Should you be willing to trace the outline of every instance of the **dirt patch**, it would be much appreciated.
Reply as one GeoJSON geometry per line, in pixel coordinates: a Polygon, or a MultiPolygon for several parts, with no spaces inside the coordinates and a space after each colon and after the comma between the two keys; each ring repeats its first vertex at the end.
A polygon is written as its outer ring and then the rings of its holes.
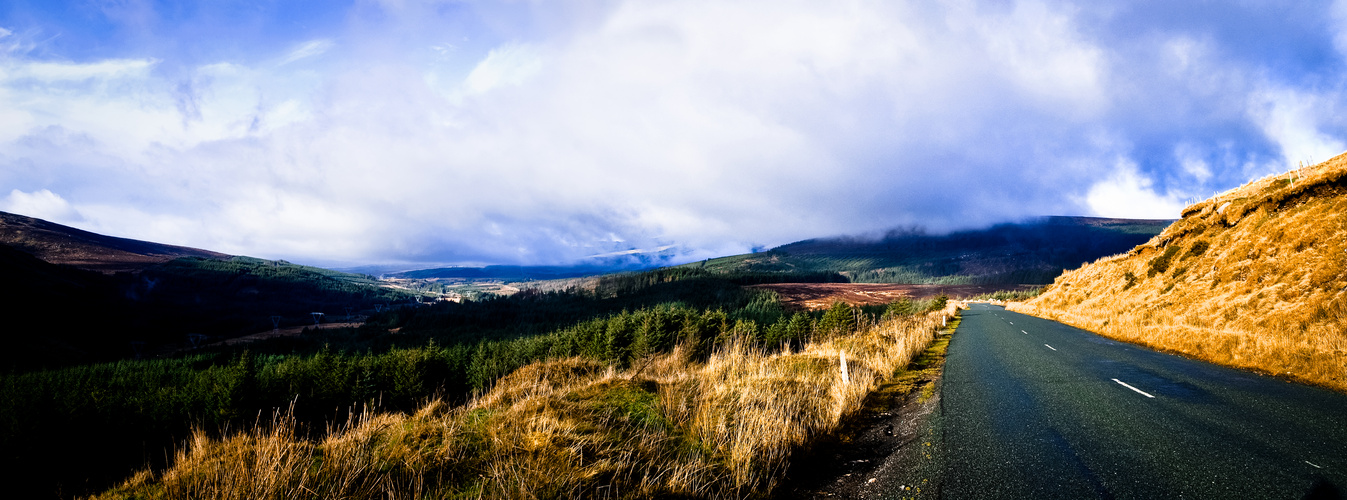
{"type": "Polygon", "coordinates": [[[943,294],[951,298],[964,298],[1004,290],[1028,290],[1040,285],[931,285],[852,283],[777,283],[775,284],[752,285],[748,288],[764,289],[774,291],[780,295],[783,303],[788,307],[808,309],[824,309],[839,301],[854,305],[875,305],[892,303],[903,298],[920,299],[933,297],[943,294]]]}
{"type": "MultiPolygon", "coordinates": [[[[281,337],[298,336],[307,329],[314,332],[314,325],[292,327],[282,328],[278,330],[269,330],[240,337],[231,338],[208,344],[202,347],[227,346],[281,337]]],[[[362,326],[364,322],[339,322],[337,323],[322,323],[319,329],[356,328],[362,326]]]]}

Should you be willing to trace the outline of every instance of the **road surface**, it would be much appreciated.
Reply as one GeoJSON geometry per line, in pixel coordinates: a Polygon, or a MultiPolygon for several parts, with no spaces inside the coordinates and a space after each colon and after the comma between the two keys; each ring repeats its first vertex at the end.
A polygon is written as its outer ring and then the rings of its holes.
{"type": "Polygon", "coordinates": [[[987,304],[972,304],[952,340],[946,362],[941,395],[942,475],[933,493],[950,498],[1340,498],[1347,493],[1347,395],[1161,353],[1108,339],[1060,323],[1006,311],[987,304]]]}

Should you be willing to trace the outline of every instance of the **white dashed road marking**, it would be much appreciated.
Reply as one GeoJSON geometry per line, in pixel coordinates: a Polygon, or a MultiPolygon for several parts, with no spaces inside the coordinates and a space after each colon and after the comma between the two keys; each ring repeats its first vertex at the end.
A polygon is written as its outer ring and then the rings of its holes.
{"type": "Polygon", "coordinates": [[[1047,344],[1044,344],[1046,347],[1052,350],[1057,351],[1057,349],[1056,349],[1051,346],[1047,344]]]}
{"type": "Polygon", "coordinates": [[[1113,381],[1149,398],[1154,398],[1155,396],[1145,392],[1115,378],[1114,377],[1113,381]]]}

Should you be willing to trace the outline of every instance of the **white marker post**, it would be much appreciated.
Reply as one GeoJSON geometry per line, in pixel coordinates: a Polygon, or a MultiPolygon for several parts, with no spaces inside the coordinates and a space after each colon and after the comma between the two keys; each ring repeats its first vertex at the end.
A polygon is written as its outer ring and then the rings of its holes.
{"type": "Polygon", "coordinates": [[[844,351],[839,351],[840,361],[840,367],[842,379],[844,384],[849,384],[849,377],[847,365],[846,356],[844,351]]]}

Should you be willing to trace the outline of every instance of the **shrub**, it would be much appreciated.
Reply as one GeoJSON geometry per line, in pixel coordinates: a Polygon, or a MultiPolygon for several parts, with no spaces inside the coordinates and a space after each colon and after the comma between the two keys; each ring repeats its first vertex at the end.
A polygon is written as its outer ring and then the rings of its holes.
{"type": "Polygon", "coordinates": [[[1184,254],[1183,259],[1187,259],[1191,257],[1199,257],[1207,251],[1209,247],[1209,243],[1205,240],[1199,240],[1193,244],[1193,246],[1184,254]]]}
{"type": "Polygon", "coordinates": [[[890,317],[899,317],[911,315],[916,313],[916,307],[910,298],[903,298],[889,304],[884,314],[890,317]]]}
{"type": "Polygon", "coordinates": [[[856,315],[851,306],[841,301],[834,303],[824,314],[819,323],[819,329],[824,338],[827,338],[844,331],[849,331],[855,328],[856,324],[856,315]]]}
{"type": "Polygon", "coordinates": [[[1150,261],[1147,273],[1148,277],[1153,277],[1158,274],[1161,274],[1167,271],[1174,256],[1176,256],[1181,249],[1180,245],[1171,245],[1166,248],[1163,254],[1150,261]]]}

